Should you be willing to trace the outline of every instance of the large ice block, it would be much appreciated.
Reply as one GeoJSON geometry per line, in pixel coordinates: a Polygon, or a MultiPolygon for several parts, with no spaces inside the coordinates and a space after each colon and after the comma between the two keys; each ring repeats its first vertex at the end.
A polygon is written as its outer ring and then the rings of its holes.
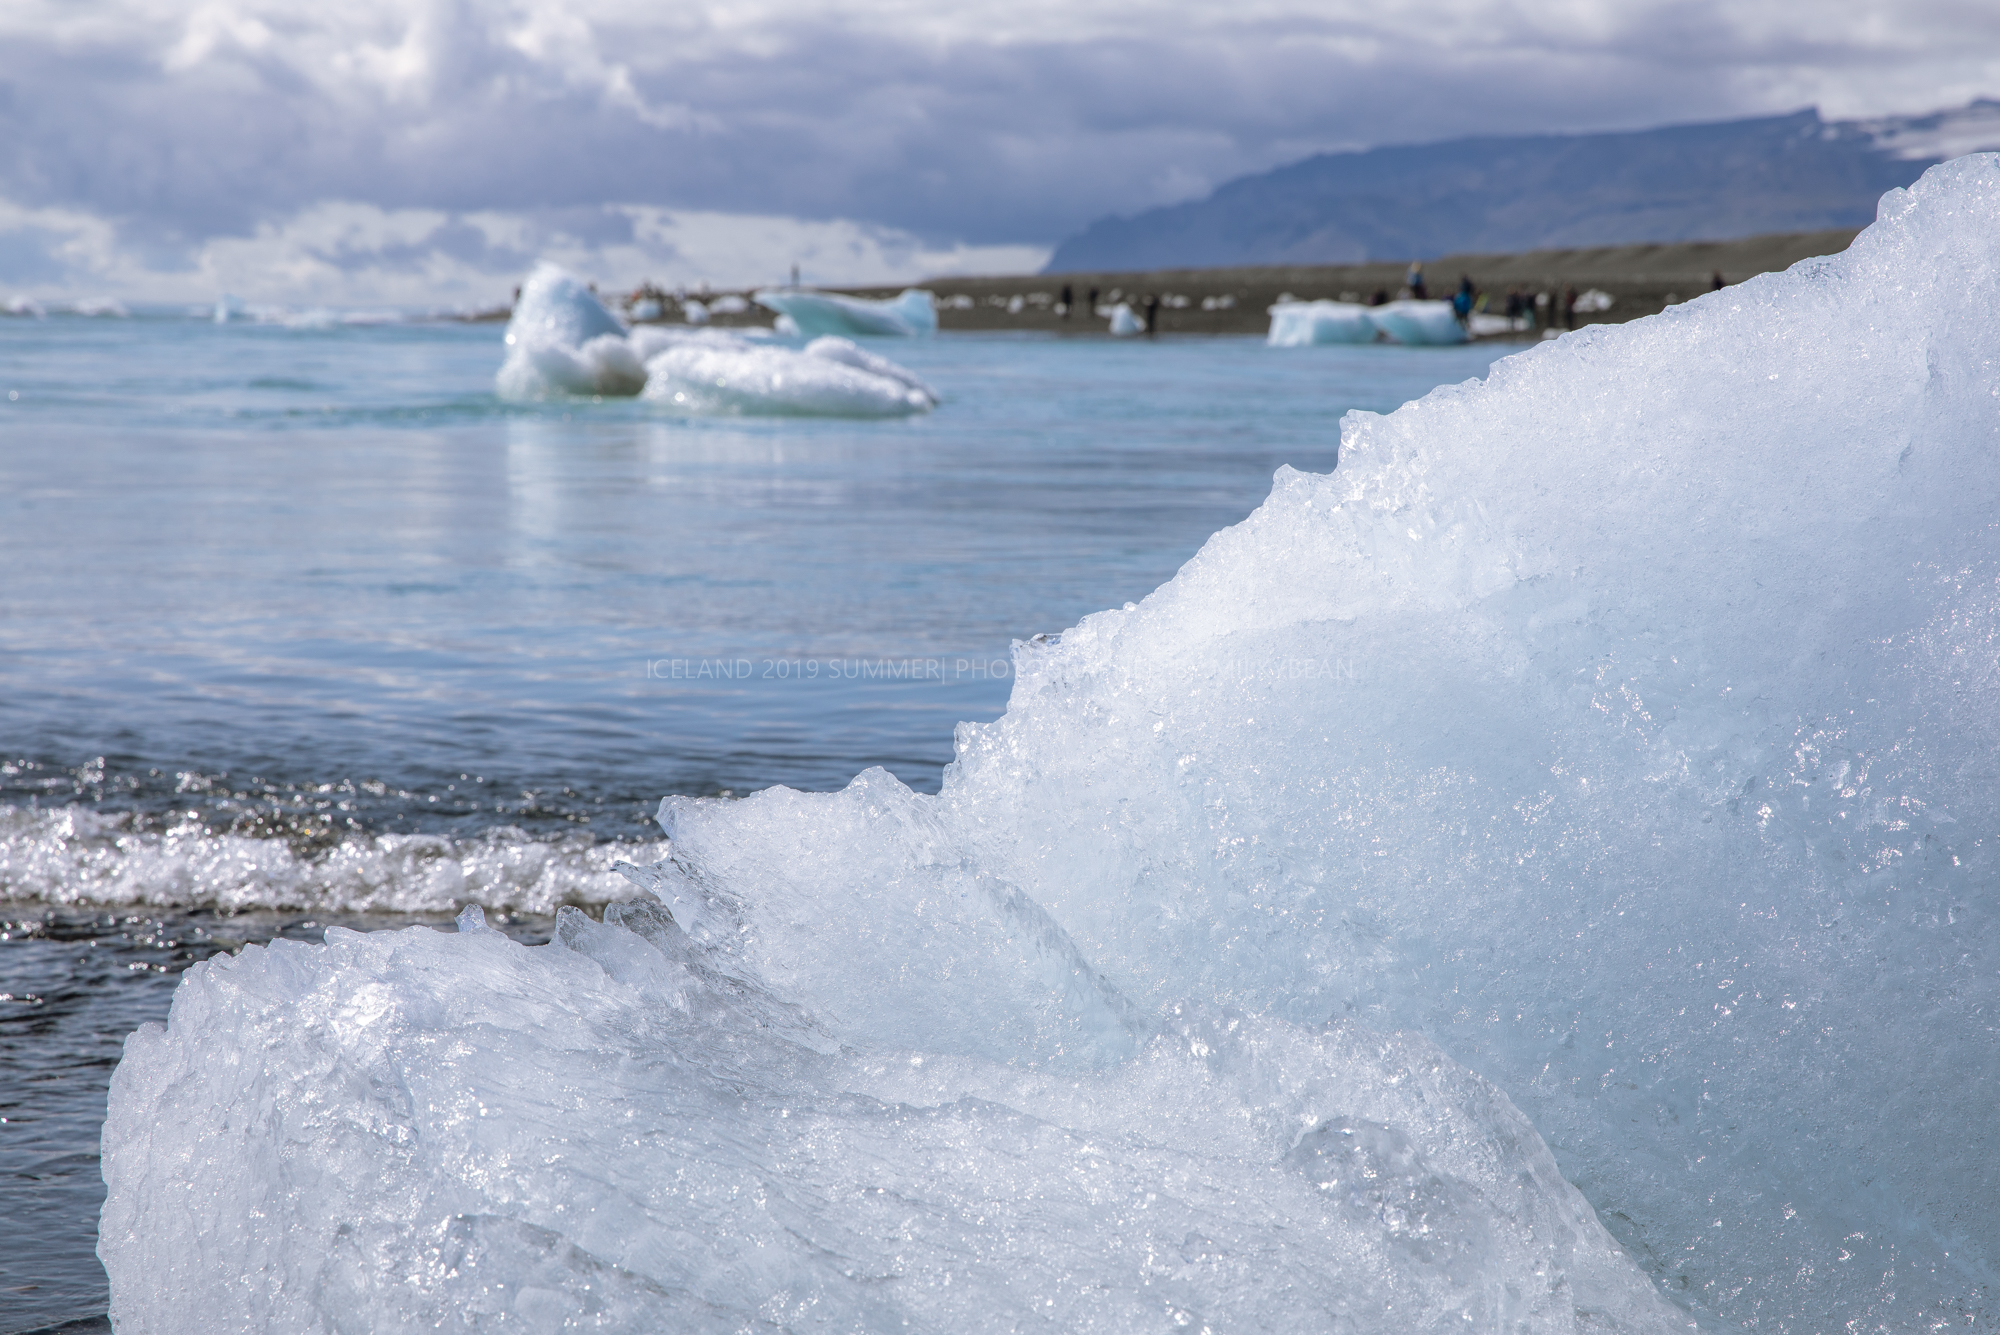
{"type": "Polygon", "coordinates": [[[1293,347],[1323,344],[1351,344],[1373,342],[1377,335],[1377,328],[1370,318],[1368,308],[1360,304],[1327,300],[1307,302],[1280,302],[1268,308],[1271,321],[1267,338],[1268,345],[1274,347],[1293,347]]]}
{"type": "Polygon", "coordinates": [[[1450,302],[1406,299],[1367,309],[1373,325],[1396,342],[1408,345],[1451,345],[1468,341],[1467,331],[1458,319],[1450,302]]]}

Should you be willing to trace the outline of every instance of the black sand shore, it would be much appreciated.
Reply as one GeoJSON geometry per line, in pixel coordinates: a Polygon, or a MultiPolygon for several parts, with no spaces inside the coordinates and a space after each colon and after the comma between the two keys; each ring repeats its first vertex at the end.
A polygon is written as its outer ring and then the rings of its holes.
{"type": "MultiPolygon", "coordinates": [[[[1069,335],[1105,335],[1108,323],[1087,309],[1093,291],[1100,306],[1127,301],[1140,310],[1148,296],[1159,296],[1158,331],[1163,334],[1263,334],[1269,327],[1268,307],[1280,299],[1365,301],[1378,292],[1394,298],[1403,286],[1408,264],[1400,261],[1338,266],[1283,266],[931,278],[915,284],[936,294],[941,329],[952,331],[1020,330],[1069,335]],[[1064,286],[1070,289],[1074,306],[1067,317],[1057,312],[1064,286]]],[[[1710,290],[1717,273],[1729,284],[1844,249],[1858,232],[1847,229],[1756,236],[1733,241],[1663,243],[1503,254],[1453,255],[1423,262],[1430,296],[1447,298],[1465,275],[1489,298],[1487,311],[1499,314],[1510,288],[1558,299],[1564,288],[1605,294],[1612,300],[1604,310],[1578,310],[1574,324],[1617,323],[1647,315],[1710,290]]],[[[751,288],[701,294],[714,327],[771,327],[775,314],[750,302],[751,288]],[[732,294],[744,298],[749,307],[740,313],[714,312],[713,303],[732,294]]],[[[831,292],[874,299],[894,297],[903,287],[826,288],[831,292]]],[[[673,297],[664,295],[662,323],[681,324],[684,313],[673,297]]],[[[505,320],[510,312],[501,308],[469,318],[505,320]]]]}
{"type": "MultiPolygon", "coordinates": [[[[1280,298],[1366,300],[1378,290],[1393,298],[1403,285],[1407,262],[1341,266],[1292,266],[1052,274],[1019,277],[941,278],[922,283],[939,297],[941,328],[971,330],[1022,329],[1103,333],[1106,325],[1081,308],[1094,288],[1099,302],[1131,300],[1136,309],[1149,294],[1161,297],[1160,333],[1263,333],[1268,327],[1267,307],[1280,298]],[[1067,321],[1055,313],[1055,304],[1067,284],[1079,307],[1067,321]]],[[[1668,243],[1494,255],[1454,255],[1424,262],[1430,296],[1449,297],[1465,274],[1489,297],[1488,311],[1499,313],[1509,288],[1556,294],[1569,285],[1580,294],[1593,289],[1612,297],[1608,310],[1577,314],[1577,323],[1619,322],[1647,315],[1710,290],[1715,272],[1731,283],[1846,248],[1856,234],[1852,229],[1763,236],[1725,242],[1668,243]]],[[[855,289],[853,295],[894,295],[889,289],[855,289]]]]}
{"type": "MultiPolygon", "coordinates": [[[[915,285],[930,289],[938,298],[940,327],[945,330],[1016,330],[1079,335],[1104,335],[1107,322],[1084,309],[1094,288],[1099,306],[1129,300],[1138,309],[1148,295],[1160,296],[1159,331],[1164,334],[1261,334],[1268,329],[1267,308],[1280,298],[1365,300],[1380,290],[1393,298],[1404,284],[1405,261],[1342,266],[1286,266],[934,278],[915,285]],[[1069,286],[1076,306],[1067,318],[1056,313],[1063,286],[1069,286]]],[[[1844,249],[1857,233],[1851,229],[1751,237],[1735,241],[1669,243],[1501,254],[1452,255],[1424,262],[1431,296],[1449,296],[1465,274],[1489,297],[1488,311],[1499,314],[1509,288],[1558,294],[1568,285],[1580,294],[1594,290],[1612,298],[1608,310],[1577,312],[1576,324],[1623,322],[1709,291],[1717,271],[1730,283],[1844,249]]],[[[719,327],[770,326],[773,314],[755,305],[740,315],[715,315],[711,322],[719,327]]],[[[894,297],[898,286],[826,289],[863,298],[894,297]]],[[[664,316],[677,324],[681,315],[669,298],[664,316]]]]}

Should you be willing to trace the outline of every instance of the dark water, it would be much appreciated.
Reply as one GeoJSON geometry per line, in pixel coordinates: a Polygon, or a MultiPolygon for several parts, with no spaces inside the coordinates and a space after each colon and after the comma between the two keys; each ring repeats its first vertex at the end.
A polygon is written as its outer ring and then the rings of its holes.
{"type": "Polygon", "coordinates": [[[1280,463],[1320,472],[1333,466],[1342,411],[1392,408],[1438,384],[1484,374],[1494,350],[1267,349],[1254,339],[1115,342],[950,336],[886,349],[944,391],[940,410],[912,421],[674,420],[641,403],[502,405],[491,395],[497,328],[419,325],[296,329],[160,318],[0,322],[0,975],[0,1335],[101,1315],[105,1278],[94,1257],[98,1126],[123,1034],[165,1014],[179,970],[219,949],[380,921],[292,908],[221,914],[176,899],[184,870],[140,837],[175,831],[282,841],[303,866],[377,835],[412,832],[472,841],[503,830],[526,844],[646,839],[661,794],[837,787],[871,764],[935,792],[957,720],[994,718],[1006,704],[1009,643],[1149,593],[1219,529],[1255,508],[1280,463]],[[84,842],[71,813],[119,819],[84,842]],[[114,883],[136,911],[91,901],[114,883]]]}

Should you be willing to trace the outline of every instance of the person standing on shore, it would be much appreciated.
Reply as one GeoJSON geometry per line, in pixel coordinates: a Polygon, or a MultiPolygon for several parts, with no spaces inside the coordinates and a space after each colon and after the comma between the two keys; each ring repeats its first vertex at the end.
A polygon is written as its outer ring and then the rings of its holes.
{"type": "Polygon", "coordinates": [[[1150,339],[1156,337],[1158,317],[1161,303],[1159,295],[1148,293],[1144,303],[1146,336],[1150,339]]]}
{"type": "Polygon", "coordinates": [[[1576,327],[1575,318],[1577,294],[1573,284],[1564,284],[1561,293],[1561,310],[1564,330],[1572,330],[1576,327]]]}
{"type": "Polygon", "coordinates": [[[1073,300],[1073,290],[1071,285],[1065,282],[1061,288],[1058,299],[1060,317],[1065,320],[1069,318],[1073,300]]]}
{"type": "Polygon", "coordinates": [[[1711,286],[1711,291],[1719,291],[1728,285],[1724,276],[1720,270],[1713,271],[1711,286]]]}
{"type": "Polygon", "coordinates": [[[1406,284],[1411,300],[1427,300],[1427,292],[1421,260],[1413,260],[1410,265],[1406,274],[1406,284]]]}

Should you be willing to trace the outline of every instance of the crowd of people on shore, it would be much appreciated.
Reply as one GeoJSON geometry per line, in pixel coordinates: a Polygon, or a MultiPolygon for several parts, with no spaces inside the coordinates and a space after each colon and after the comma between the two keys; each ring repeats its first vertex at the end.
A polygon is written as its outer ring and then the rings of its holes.
{"type": "MultiPolygon", "coordinates": [[[[1543,288],[1511,284],[1496,302],[1495,294],[1481,289],[1470,275],[1462,273],[1449,301],[1458,320],[1473,336],[1569,331],[1578,327],[1579,319],[1611,309],[1614,297],[1593,287],[1580,292],[1574,282],[1552,283],[1543,288]],[[1476,317],[1496,317],[1507,322],[1504,329],[1476,317]]],[[[1071,320],[1080,307],[1084,317],[1115,318],[1112,306],[1123,307],[1133,328],[1114,330],[1157,336],[1163,305],[1186,305],[1186,299],[1164,298],[1159,293],[1127,293],[1115,288],[1106,295],[1094,285],[1081,292],[1066,280],[1054,296],[1053,313],[1063,321],[1071,320]]],[[[693,321],[708,315],[705,303],[713,300],[705,282],[694,292],[679,286],[670,293],[648,281],[621,299],[628,317],[640,322],[660,319],[678,310],[693,321]]],[[[1401,289],[1393,293],[1381,286],[1366,294],[1342,292],[1339,299],[1378,308],[1397,300],[1433,300],[1422,260],[1409,264],[1401,289]]],[[[1723,273],[1716,271],[1708,284],[1712,291],[1728,286],[1723,273]]],[[[1665,302],[1671,306],[1682,298],[1669,292],[1665,302]]],[[[1045,306],[1050,304],[1046,294],[1038,298],[1045,306]]],[[[1022,304],[1017,297],[1009,313],[1022,304]]],[[[1286,292],[1278,300],[1291,299],[1286,292]]]]}
{"type": "MultiPolygon", "coordinates": [[[[1515,285],[1508,287],[1498,312],[1515,331],[1566,331],[1576,329],[1579,315],[1595,314],[1610,309],[1614,299],[1608,293],[1592,288],[1579,293],[1574,283],[1564,283],[1537,290],[1515,285]]],[[[1492,294],[1481,290],[1469,274],[1461,274],[1459,285],[1450,300],[1459,322],[1470,330],[1474,315],[1491,314],[1492,294]]],[[[1413,261],[1406,273],[1405,287],[1398,297],[1426,301],[1428,294],[1422,261],[1413,261]]],[[[1719,269],[1711,275],[1709,290],[1720,290],[1729,284],[1719,269]]],[[[1371,306],[1387,302],[1387,293],[1378,289],[1368,301],[1371,306]]],[[[1668,293],[1665,304],[1672,305],[1681,300],[1677,293],[1668,293]]]]}

